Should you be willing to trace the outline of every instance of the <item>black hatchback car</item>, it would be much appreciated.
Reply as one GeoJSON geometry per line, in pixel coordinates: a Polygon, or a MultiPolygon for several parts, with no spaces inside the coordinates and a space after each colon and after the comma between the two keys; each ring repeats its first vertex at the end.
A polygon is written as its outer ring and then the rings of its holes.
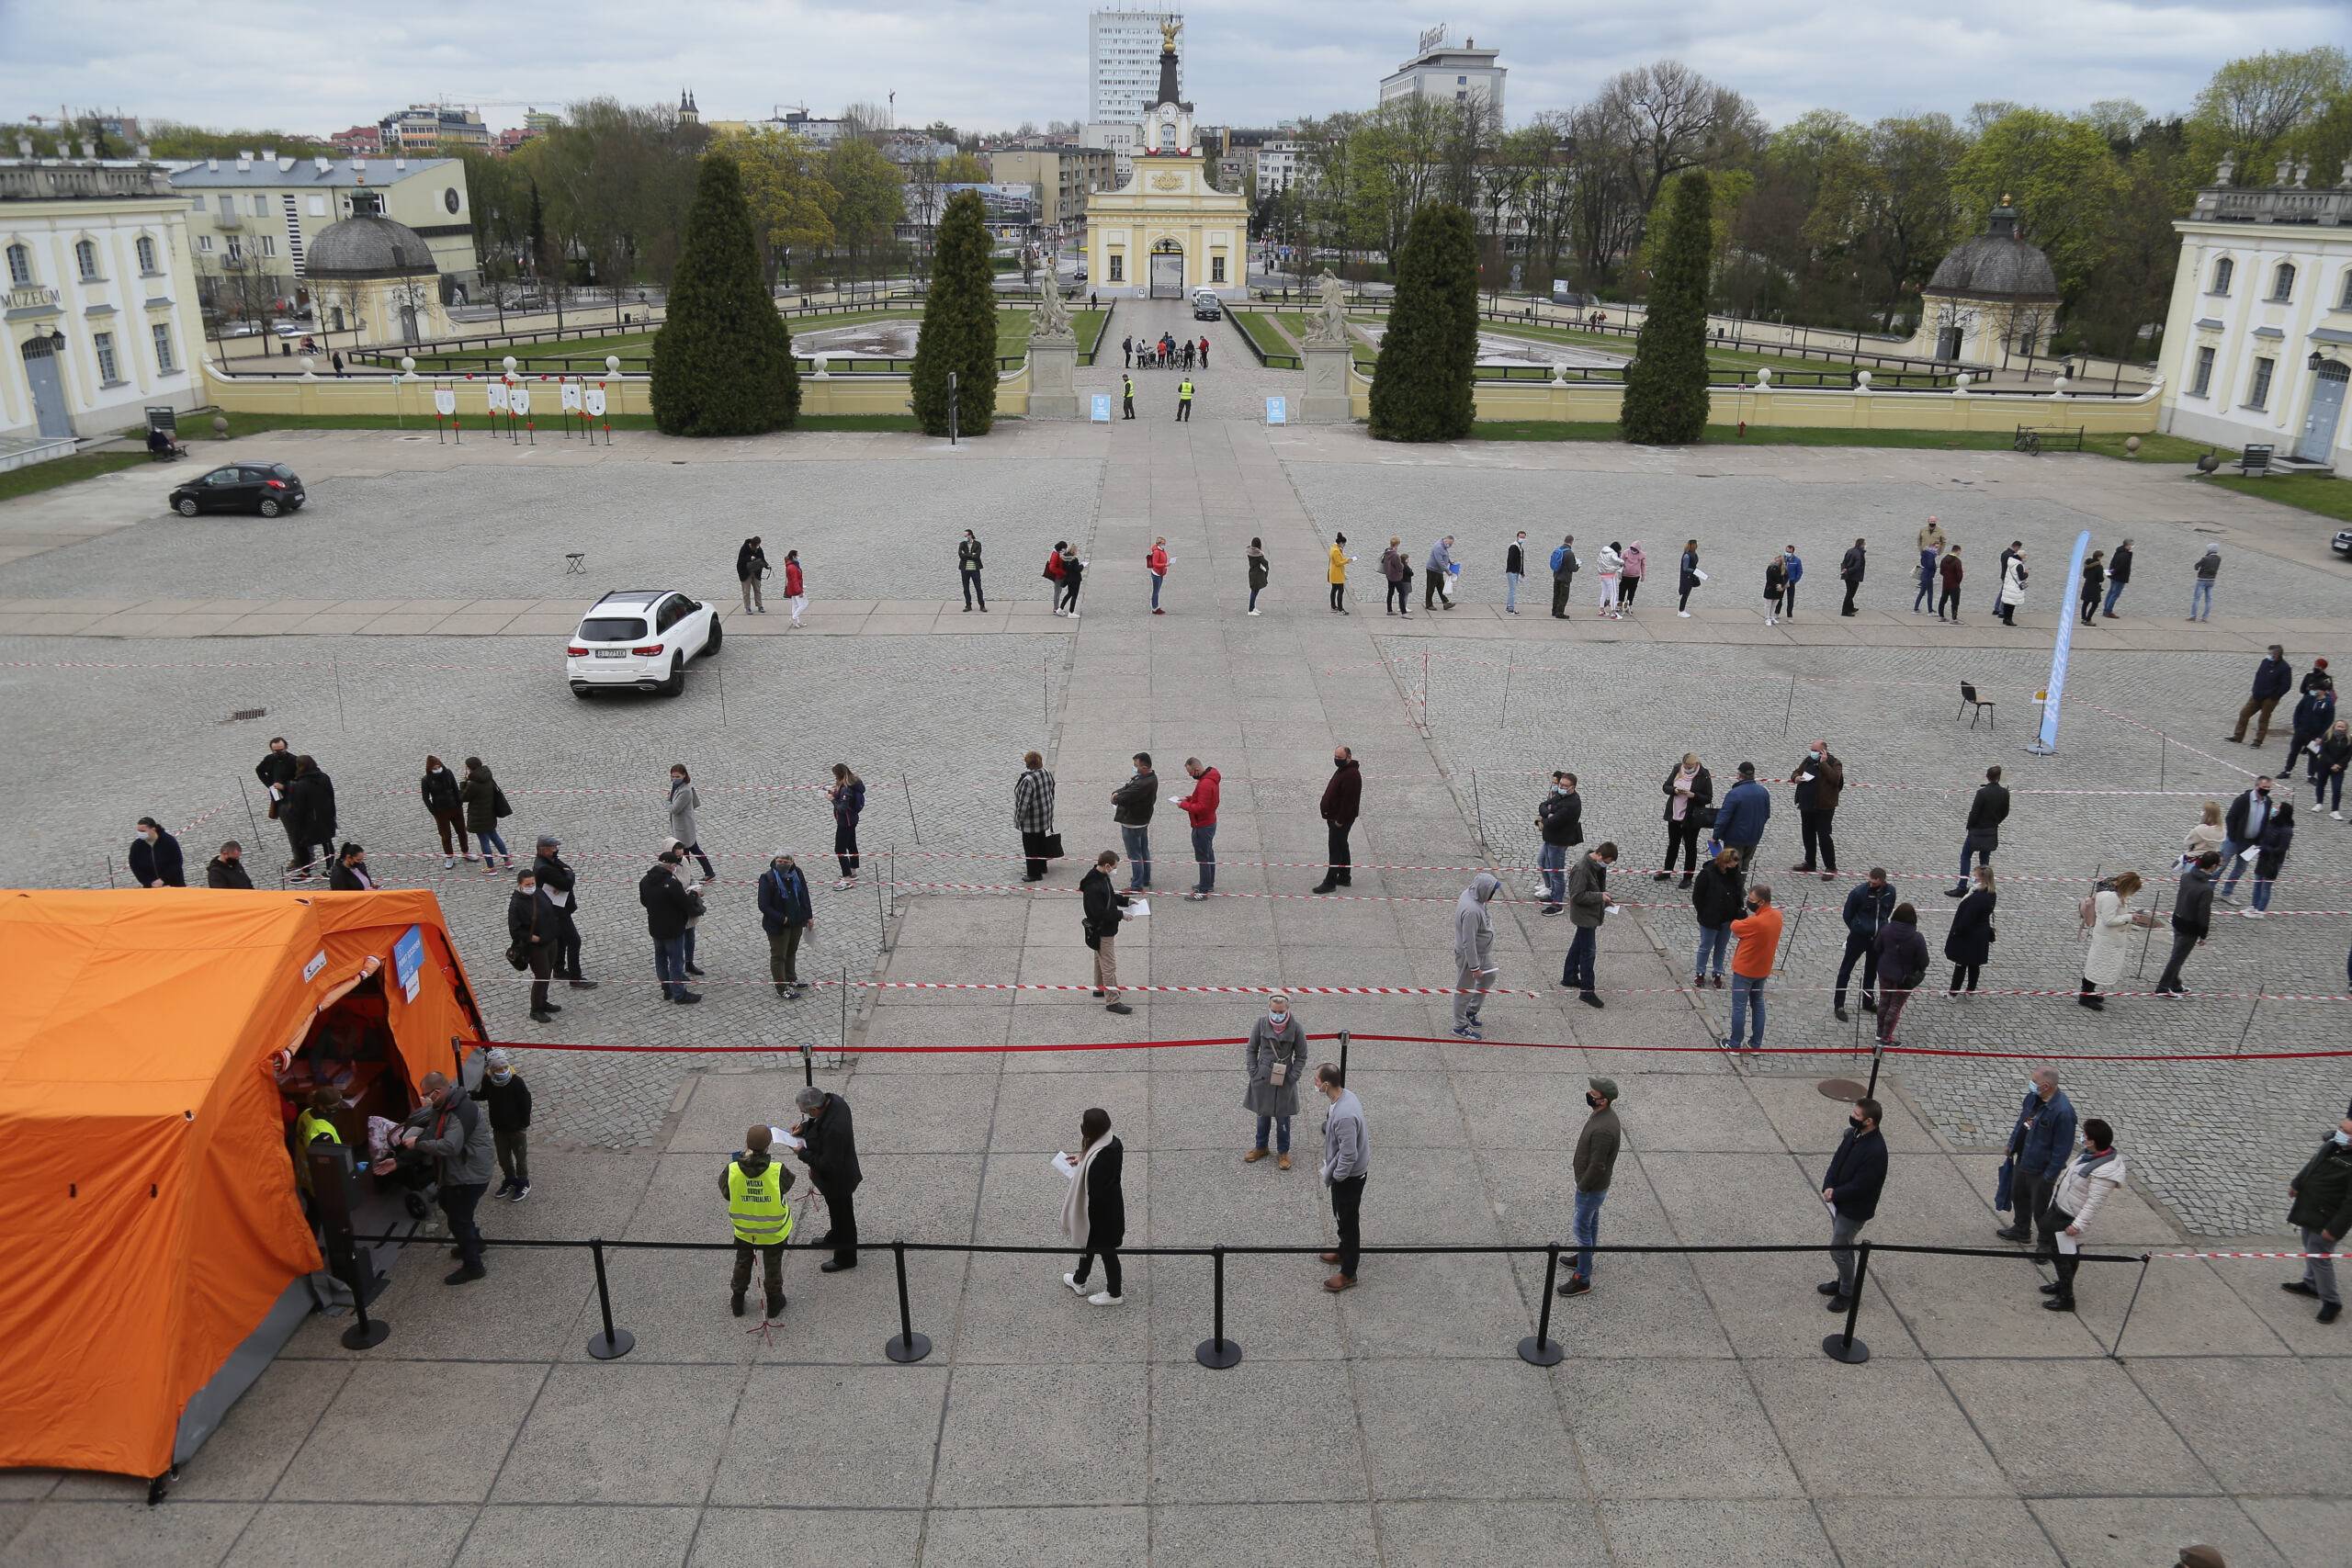
{"type": "Polygon", "coordinates": [[[250,512],[271,517],[300,509],[307,500],[306,491],[295,471],[282,463],[242,462],[222,466],[173,490],[168,502],[177,513],[190,517],[205,512],[250,512]]]}

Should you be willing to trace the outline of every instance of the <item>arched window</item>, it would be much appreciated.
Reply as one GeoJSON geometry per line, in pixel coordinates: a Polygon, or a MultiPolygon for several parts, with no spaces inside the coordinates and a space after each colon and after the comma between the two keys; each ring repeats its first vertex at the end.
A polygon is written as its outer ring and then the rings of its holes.
{"type": "Polygon", "coordinates": [[[11,286],[28,286],[34,281],[28,249],[22,243],[14,243],[6,247],[6,258],[8,276],[11,286]]]}
{"type": "Polygon", "coordinates": [[[84,280],[96,280],[99,276],[96,249],[93,242],[85,239],[75,243],[74,249],[79,276],[84,280]]]}
{"type": "Polygon", "coordinates": [[[2217,261],[2213,270],[2211,293],[2215,295],[2225,295],[2229,293],[2234,268],[2233,260],[2227,256],[2217,261]]]}
{"type": "Polygon", "coordinates": [[[2274,301],[2286,302],[2290,297],[2296,276],[2296,268],[2292,264],[2281,262],[2275,270],[2270,299],[2274,301]]]}
{"type": "Polygon", "coordinates": [[[156,248],[153,237],[141,235],[136,241],[136,254],[141,273],[153,275],[158,271],[156,248]]]}

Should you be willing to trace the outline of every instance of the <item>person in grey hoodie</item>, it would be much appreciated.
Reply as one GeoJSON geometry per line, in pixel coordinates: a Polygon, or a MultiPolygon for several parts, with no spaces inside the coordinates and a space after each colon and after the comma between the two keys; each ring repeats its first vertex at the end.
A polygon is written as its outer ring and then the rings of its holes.
{"type": "Polygon", "coordinates": [[[1344,1070],[1327,1061],[1317,1067],[1317,1085],[1331,1106],[1325,1123],[1325,1153],[1321,1173],[1329,1191],[1338,1240],[1337,1248],[1321,1254],[1322,1260],[1338,1266],[1338,1272],[1326,1279],[1325,1290],[1336,1293],[1355,1286],[1361,1247],[1360,1213],[1363,1188],[1368,1173],[1369,1142],[1363,1110],[1357,1097],[1344,1087],[1344,1070]]]}
{"type": "Polygon", "coordinates": [[[1453,1035],[1470,1039],[1483,1039],[1477,1013],[1497,972],[1492,960],[1493,931],[1490,902],[1502,885],[1493,874],[1480,872],[1458,897],[1455,919],[1455,957],[1458,974],[1453,1008],[1453,1035]]]}
{"type": "Polygon", "coordinates": [[[445,1278],[445,1284],[459,1284],[485,1277],[481,1234],[474,1216],[496,1168],[493,1135],[484,1111],[445,1075],[436,1071],[425,1074],[418,1086],[424,1101],[407,1117],[393,1142],[408,1157],[429,1156],[436,1160],[440,1201],[462,1265],[445,1278]]]}
{"type": "Polygon", "coordinates": [[[667,804],[670,835],[699,863],[706,882],[715,881],[715,868],[699,843],[697,812],[700,799],[685,765],[678,762],[670,769],[670,784],[667,804]]]}
{"type": "Polygon", "coordinates": [[[1454,607],[1451,593],[1451,579],[1453,564],[1450,550],[1454,537],[1450,533],[1433,545],[1426,559],[1424,568],[1425,610],[1435,610],[1439,597],[1443,594],[1448,609],[1454,607]]]}

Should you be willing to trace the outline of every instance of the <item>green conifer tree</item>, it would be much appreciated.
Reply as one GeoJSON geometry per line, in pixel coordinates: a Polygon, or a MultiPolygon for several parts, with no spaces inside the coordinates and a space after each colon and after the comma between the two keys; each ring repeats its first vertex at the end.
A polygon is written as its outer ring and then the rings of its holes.
{"type": "Polygon", "coordinates": [[[911,394],[916,418],[926,434],[944,436],[949,433],[949,372],[956,373],[956,427],[963,435],[987,434],[994,418],[997,387],[997,321],[989,241],[980,196],[969,190],[956,193],[944,206],[939,224],[933,267],[911,375],[911,394]]]}
{"type": "Polygon", "coordinates": [[[1470,215],[1458,206],[1430,203],[1415,211],[1396,263],[1396,291],[1376,362],[1370,399],[1370,429],[1374,438],[1411,442],[1452,441],[1468,435],[1476,418],[1474,396],[1478,310],[1476,246],[1470,215]]]}
{"type": "Polygon", "coordinates": [[[1645,316],[1637,338],[1634,362],[1627,368],[1620,423],[1623,440],[1659,446],[1701,442],[1709,412],[1706,307],[1713,243],[1711,186],[1705,175],[1693,171],[1676,180],[1667,232],[1651,282],[1645,316]]]}
{"type": "Polygon", "coordinates": [[[752,435],[790,427],[799,412],[800,389],[790,333],[766,287],[737,165],[731,158],[716,152],[704,157],[678,265],[669,291],[666,321],[655,338],[650,387],[656,426],[665,434],[696,436],[752,435]]]}

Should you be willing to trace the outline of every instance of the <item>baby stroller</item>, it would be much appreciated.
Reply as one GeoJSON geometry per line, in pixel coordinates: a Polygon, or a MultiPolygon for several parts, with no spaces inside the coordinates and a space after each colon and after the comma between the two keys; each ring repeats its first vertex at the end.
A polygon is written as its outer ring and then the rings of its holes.
{"type": "Polygon", "coordinates": [[[384,1117],[370,1117],[368,1131],[372,1173],[383,1188],[399,1192],[404,1209],[412,1218],[422,1221],[429,1217],[437,1198],[436,1161],[433,1156],[394,1149],[390,1141],[400,1126],[384,1117]]]}

